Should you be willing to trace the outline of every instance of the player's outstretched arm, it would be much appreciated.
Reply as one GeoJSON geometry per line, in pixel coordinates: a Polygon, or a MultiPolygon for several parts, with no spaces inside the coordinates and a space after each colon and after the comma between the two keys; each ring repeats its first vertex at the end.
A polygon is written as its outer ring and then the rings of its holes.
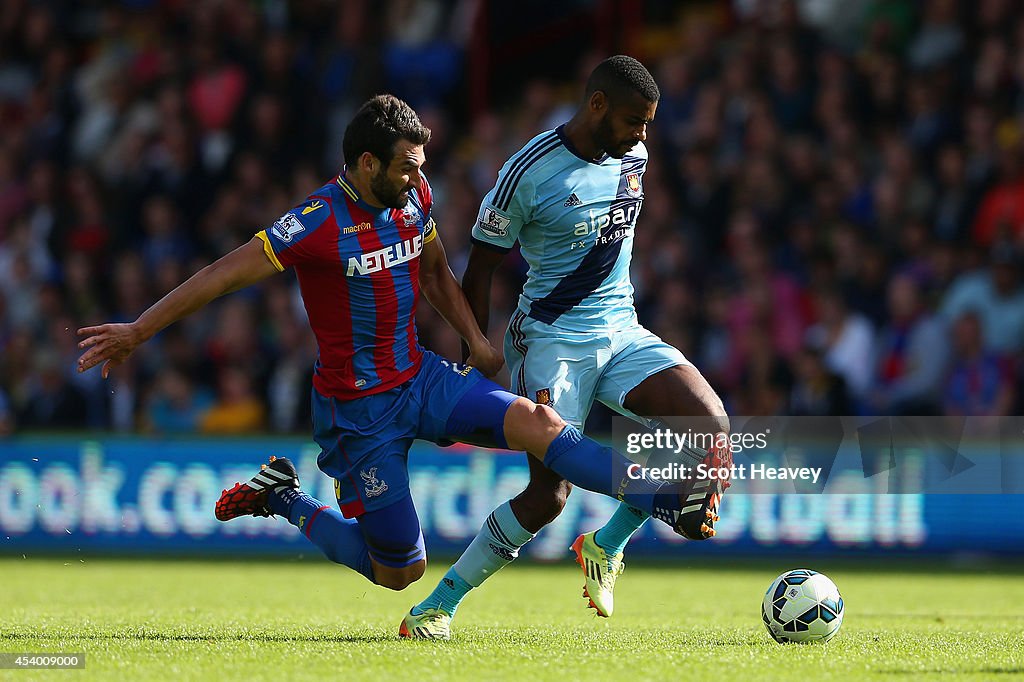
{"type": "Polygon", "coordinates": [[[490,300],[492,285],[493,275],[503,259],[505,254],[491,249],[472,244],[466,269],[464,273],[461,286],[479,328],[486,335],[489,325],[490,300]]]}
{"type": "Polygon", "coordinates": [[[440,237],[438,236],[424,245],[421,257],[419,280],[421,290],[428,301],[469,346],[470,352],[467,362],[476,367],[487,376],[494,376],[504,364],[502,354],[492,347],[485,335],[480,330],[466,297],[450,269],[440,237]]]}
{"type": "Polygon", "coordinates": [[[86,337],[79,344],[79,349],[87,349],[78,359],[78,371],[83,372],[103,362],[102,377],[107,378],[110,370],[120,364],[141,344],[169,325],[196,311],[217,297],[246,287],[276,273],[277,269],[265,254],[263,241],[255,236],[251,241],[205,267],[165,296],[147,310],[134,322],[125,324],[106,324],[78,329],[78,335],[86,337]]]}

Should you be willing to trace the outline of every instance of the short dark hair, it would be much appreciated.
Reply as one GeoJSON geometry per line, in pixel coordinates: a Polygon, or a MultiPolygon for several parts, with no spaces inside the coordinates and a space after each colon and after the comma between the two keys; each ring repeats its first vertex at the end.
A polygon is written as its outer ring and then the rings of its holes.
{"type": "Polygon", "coordinates": [[[394,146],[400,140],[404,139],[416,145],[425,145],[430,139],[431,131],[423,125],[415,111],[405,102],[390,94],[374,96],[360,107],[345,130],[343,141],[343,154],[346,165],[354,165],[364,152],[370,152],[387,167],[394,155],[394,146]]]}
{"type": "Polygon", "coordinates": [[[596,66],[588,78],[585,95],[588,99],[595,91],[602,91],[611,99],[617,99],[631,92],[637,93],[649,102],[657,102],[660,98],[660,91],[651,74],[637,59],[624,55],[616,55],[606,59],[596,66]]]}

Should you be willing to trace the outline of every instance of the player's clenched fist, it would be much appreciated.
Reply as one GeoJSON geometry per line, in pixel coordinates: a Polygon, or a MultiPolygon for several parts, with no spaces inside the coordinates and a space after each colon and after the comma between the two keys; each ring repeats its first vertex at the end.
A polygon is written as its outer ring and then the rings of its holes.
{"type": "Polygon", "coordinates": [[[493,377],[500,371],[504,364],[504,359],[502,353],[497,350],[486,340],[482,340],[470,348],[470,354],[467,360],[467,364],[476,368],[487,377],[493,377]]]}
{"type": "Polygon", "coordinates": [[[88,349],[78,359],[78,372],[83,372],[106,360],[101,370],[103,378],[107,378],[111,369],[121,364],[143,340],[133,324],[106,324],[78,329],[78,335],[87,337],[78,343],[79,349],[88,349]]]}

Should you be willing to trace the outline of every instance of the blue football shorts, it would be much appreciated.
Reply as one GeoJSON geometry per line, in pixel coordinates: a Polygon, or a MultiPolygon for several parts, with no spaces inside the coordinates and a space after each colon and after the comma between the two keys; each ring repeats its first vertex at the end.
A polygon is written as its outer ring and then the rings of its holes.
{"type": "Polygon", "coordinates": [[[374,558],[390,565],[403,565],[401,557],[414,554],[413,542],[394,543],[396,538],[414,539],[418,535],[419,524],[411,499],[407,464],[409,448],[417,437],[443,445],[464,441],[487,447],[506,447],[504,435],[504,417],[508,408],[518,397],[486,378],[475,368],[446,360],[429,351],[424,351],[421,368],[414,377],[399,387],[353,400],[344,401],[322,395],[314,389],[312,395],[314,438],[321,450],[318,460],[319,468],[333,478],[339,506],[345,518],[358,518],[374,558]],[[380,511],[394,506],[388,513],[380,511]]]}

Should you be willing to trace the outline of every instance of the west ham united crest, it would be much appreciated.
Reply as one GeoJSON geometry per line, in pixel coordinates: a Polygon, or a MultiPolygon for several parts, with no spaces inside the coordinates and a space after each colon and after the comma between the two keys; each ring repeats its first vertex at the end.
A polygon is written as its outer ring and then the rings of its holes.
{"type": "Polygon", "coordinates": [[[641,193],[641,188],[640,173],[630,173],[626,175],[626,188],[629,194],[633,196],[639,196],[641,193]]]}

